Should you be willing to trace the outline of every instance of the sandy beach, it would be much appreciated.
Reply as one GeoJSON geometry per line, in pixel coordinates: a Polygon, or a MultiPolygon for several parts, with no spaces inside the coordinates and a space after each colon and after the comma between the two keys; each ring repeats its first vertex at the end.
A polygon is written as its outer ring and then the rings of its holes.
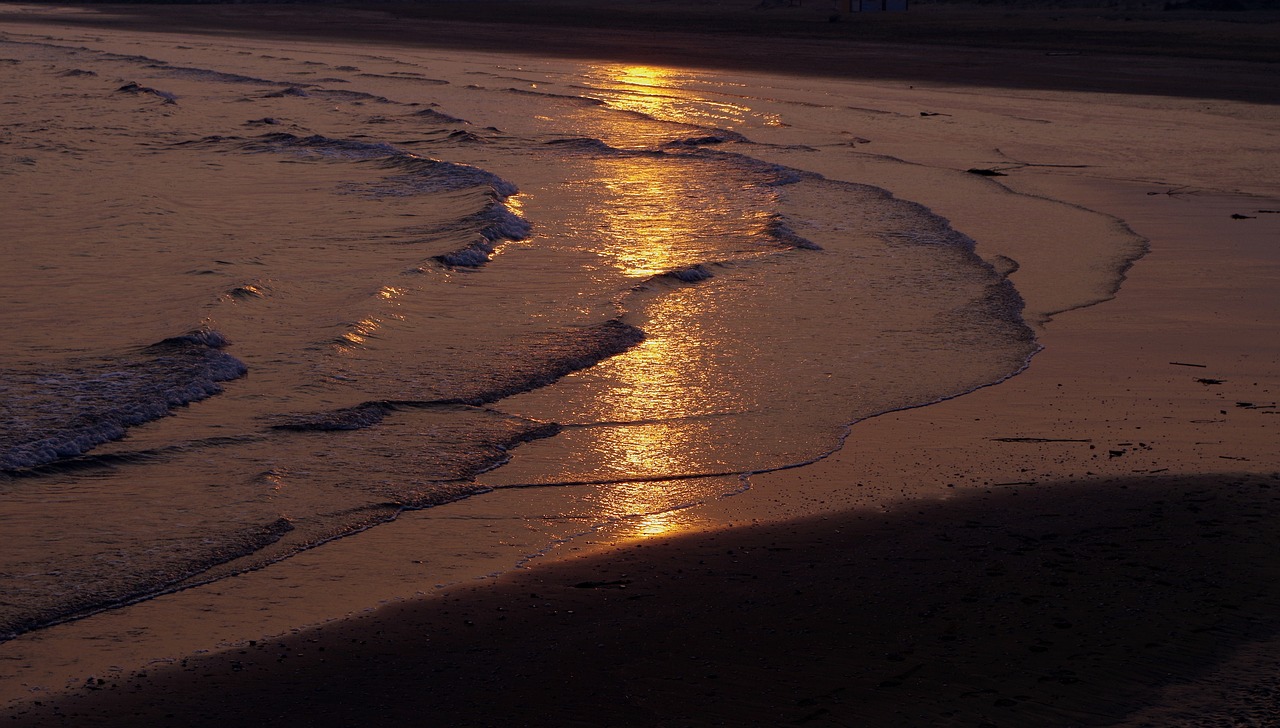
{"type": "MultiPolygon", "coordinates": [[[[881,188],[940,214],[1017,287],[1040,350],[1017,376],[960,396],[855,422],[838,450],[805,466],[724,478],[723,495],[576,534],[571,516],[533,518],[545,490],[502,488],[532,478],[555,439],[519,446],[531,454],[482,477],[497,493],[423,510],[253,571],[23,635],[0,645],[5,721],[12,725],[577,725],[1056,726],[1273,725],[1280,720],[1280,599],[1274,554],[1280,545],[1276,407],[1280,385],[1280,131],[1273,22],[1263,12],[1233,47],[1235,28],[1134,13],[1129,21],[1063,12],[1071,31],[1034,44],[1042,15],[1012,15],[992,27],[965,14],[963,42],[941,44],[938,16],[876,18],[867,38],[827,37],[796,14],[778,37],[744,44],[758,18],[718,35],[711,6],[688,10],[686,33],[659,32],[650,19],[625,32],[554,6],[535,23],[519,3],[516,23],[481,22],[461,7],[350,11],[299,7],[0,7],[0,30],[10,39],[77,42],[162,56],[178,43],[277,42],[287,54],[492,53],[493,65],[620,61],[699,68],[752,90],[799,78],[865,112],[835,145],[808,147],[784,125],[769,128],[759,159],[881,188]],[[1112,33],[1125,21],[1143,29],[1132,49],[1112,33]]],[[[551,393],[514,396],[519,413],[538,413],[551,393]]]]}

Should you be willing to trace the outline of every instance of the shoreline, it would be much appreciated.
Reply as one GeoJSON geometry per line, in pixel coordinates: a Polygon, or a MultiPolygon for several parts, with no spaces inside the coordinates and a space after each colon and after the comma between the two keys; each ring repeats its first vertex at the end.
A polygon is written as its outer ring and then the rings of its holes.
{"type": "MultiPolygon", "coordinates": [[[[586,559],[563,553],[490,581],[463,583],[425,598],[283,640],[243,646],[134,681],[113,677],[120,687],[49,702],[15,725],[93,724],[71,711],[111,709],[103,724],[146,708],[123,693],[137,687],[161,712],[216,723],[217,690],[229,689],[256,718],[290,711],[296,724],[322,689],[358,709],[411,720],[423,707],[403,696],[438,678],[450,686],[435,710],[465,718],[470,701],[487,701],[496,722],[554,694],[546,724],[600,723],[599,704],[625,705],[641,712],[613,714],[618,724],[699,724],[697,715],[664,708],[695,697],[721,707],[725,720],[754,718],[758,710],[787,708],[776,719],[911,721],[897,711],[936,695],[930,725],[962,720],[962,714],[946,715],[944,701],[963,698],[965,716],[1000,717],[1019,710],[1030,719],[1087,715],[1090,688],[1114,684],[1129,695],[1109,704],[1112,719],[1134,708],[1186,710],[1205,695],[1174,697],[1169,708],[1153,691],[1166,677],[1126,668],[1147,647],[1091,609],[1088,599],[1137,600],[1144,573],[1177,568],[1169,543],[1214,544],[1256,538],[1247,551],[1200,549],[1195,590],[1168,596],[1199,600],[1183,609],[1154,604],[1146,612],[1184,637],[1163,646],[1182,679],[1199,677],[1210,667],[1246,670],[1232,680],[1264,687],[1277,654],[1275,593],[1239,590],[1275,581],[1265,565],[1272,532],[1252,533],[1249,520],[1276,511],[1273,406],[1278,388],[1276,344],[1267,342],[1280,301],[1274,288],[1276,216],[1255,214],[1280,202],[1209,193],[1164,194],[1157,183],[1122,183],[1029,168],[1001,181],[1015,192],[1063,200],[1119,218],[1152,243],[1114,300],[1057,316],[1037,332],[1046,349],[1017,377],[962,397],[857,423],[843,450],[808,467],[751,477],[753,490],[697,509],[709,532],[649,543],[606,532],[578,545],[586,559]],[[941,581],[954,587],[1009,578],[1010,568],[1027,569],[1027,584],[1040,577],[1024,556],[1062,562],[1050,530],[1029,547],[1019,519],[1007,514],[1075,516],[1078,529],[1064,540],[1085,545],[1070,558],[1089,588],[1056,596],[1079,615],[1068,629],[1047,622],[986,645],[1006,624],[1039,620],[1035,605],[1014,600],[987,616],[962,594],[938,593],[954,625],[917,653],[971,666],[950,652],[958,643],[991,670],[1015,643],[1027,661],[1048,654],[1029,650],[1045,634],[1107,634],[1101,656],[1071,655],[1074,676],[1047,666],[1019,693],[1000,692],[1026,678],[1006,671],[985,672],[992,684],[958,687],[974,667],[938,672],[899,650],[874,646],[917,628],[914,596],[941,581]],[[744,667],[734,618],[786,624],[813,603],[787,580],[813,566],[807,595],[837,583],[842,590],[821,606],[833,618],[864,597],[866,583],[840,583],[850,572],[871,581],[902,579],[868,606],[864,623],[888,620],[882,636],[844,631],[853,642],[823,642],[830,620],[813,619],[794,626],[817,636],[788,657],[786,639],[771,641],[765,665],[744,667]],[[961,519],[981,521],[1011,540],[1005,550],[973,551],[1004,569],[1003,575],[937,548],[936,536],[961,519]],[[938,577],[913,579],[884,563],[916,564],[916,555],[876,551],[905,531],[901,550],[925,549],[938,577]],[[509,665],[562,664],[565,651],[586,658],[572,673],[508,675],[509,665]],[[777,557],[771,578],[743,578],[743,548],[757,557],[777,557]],[[1178,516],[1176,530],[1142,509],[1157,498],[1154,482],[1178,516]],[[585,681],[599,692],[586,706],[566,697],[585,681]],[[654,654],[647,638],[687,619],[654,654]],[[591,622],[615,627],[613,642],[580,628],[591,622]],[[1215,627],[1213,620],[1244,615],[1252,626],[1215,627]],[[507,633],[502,649],[483,647],[487,631],[507,633]],[[1239,481],[1218,500],[1201,501],[1205,491],[1239,481]],[[701,559],[702,583],[679,575],[701,559]],[[847,683],[816,686],[834,671],[850,677],[847,683]],[[884,562],[861,563],[851,554],[884,553],[884,562]],[[685,658],[682,683],[663,672],[685,658]],[[761,699],[761,684],[789,675],[761,699]],[[1227,574],[1221,586],[1203,586],[1214,574],[1227,574]],[[678,654],[696,644],[699,660],[678,654]],[[415,642],[426,623],[431,643],[415,642]],[[1232,213],[1255,213],[1254,220],[1233,220],[1232,213]],[[1122,551],[1133,563],[1108,560],[1122,551]]],[[[352,565],[396,539],[392,530],[429,527],[438,514],[428,512],[369,532],[372,547],[347,543],[352,565]]],[[[961,204],[950,216],[968,231],[983,215],[961,204]]],[[[977,237],[984,258],[1001,250],[977,237]]],[[[1237,704],[1214,710],[1248,714],[1237,704]]]]}

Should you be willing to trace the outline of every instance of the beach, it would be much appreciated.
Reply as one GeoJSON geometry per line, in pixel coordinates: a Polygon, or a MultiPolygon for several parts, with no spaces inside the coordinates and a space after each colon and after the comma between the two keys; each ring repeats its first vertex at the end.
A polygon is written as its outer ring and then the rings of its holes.
{"type": "MultiPolygon", "coordinates": [[[[907,45],[899,38],[765,40],[746,50],[734,34],[663,34],[648,27],[554,44],[556,14],[521,38],[516,26],[370,10],[335,28],[343,11],[274,6],[251,17],[230,6],[103,9],[8,6],[0,21],[9,66],[43,74],[47,113],[15,111],[5,161],[14,236],[85,234],[50,211],[111,199],[155,270],[110,292],[71,284],[62,307],[111,300],[146,355],[127,354],[130,368],[179,360],[202,393],[60,462],[16,465],[4,486],[6,533],[52,554],[42,571],[70,570],[86,541],[44,538],[134,493],[140,556],[117,555],[132,581],[96,580],[84,612],[62,598],[57,575],[5,595],[21,633],[0,644],[5,710],[12,725],[357,725],[375,720],[448,725],[1268,725],[1276,721],[1276,413],[1280,189],[1272,61],[1215,42],[1130,56],[1095,46],[1064,56],[1064,38],[1040,48],[907,45]],[[91,124],[158,160],[114,161],[112,146],[67,135],[91,124]],[[146,284],[209,337],[172,341],[184,320],[132,295],[146,284]],[[188,541],[147,520],[140,502],[191,522],[188,541]],[[99,171],[89,185],[39,141],[99,171]],[[400,272],[379,288],[372,274],[382,255],[400,272]],[[289,199],[281,173],[313,175],[289,199]],[[71,510],[45,512],[39,486],[71,510]],[[203,556],[198,538],[218,539],[221,557],[203,556]],[[479,378],[470,363],[513,362],[479,378]],[[176,558],[154,556],[156,543],[174,543],[176,558]]],[[[9,309],[27,326],[75,330],[81,357],[121,347],[101,316],[70,325],[34,307],[9,309]]],[[[9,335],[35,368],[64,355],[35,329],[9,335]]],[[[30,270],[75,270],[48,255],[30,270]]],[[[6,77],[17,105],[24,75],[6,77]]]]}

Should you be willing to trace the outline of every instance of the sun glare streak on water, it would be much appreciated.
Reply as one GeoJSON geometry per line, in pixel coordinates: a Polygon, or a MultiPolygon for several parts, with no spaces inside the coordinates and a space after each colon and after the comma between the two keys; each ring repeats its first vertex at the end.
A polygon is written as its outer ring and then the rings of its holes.
{"type": "Polygon", "coordinates": [[[706,457],[695,457],[708,447],[708,428],[697,419],[749,406],[747,395],[728,380],[707,378],[707,373],[716,370],[713,360],[725,343],[697,325],[697,302],[688,296],[673,295],[657,302],[646,325],[647,338],[642,344],[599,365],[600,386],[595,397],[582,403],[586,410],[572,413],[584,421],[623,424],[589,429],[582,443],[582,460],[607,464],[609,478],[630,479],[696,472],[706,468],[706,457]]]}
{"type": "MultiPolygon", "coordinates": [[[[706,420],[750,408],[750,388],[732,378],[717,360],[741,348],[741,343],[702,328],[700,310],[710,302],[692,289],[670,290],[642,304],[645,342],[597,364],[588,377],[570,376],[566,386],[589,379],[579,396],[558,396],[561,422],[598,423],[558,435],[551,460],[544,462],[537,453],[550,441],[523,446],[511,464],[491,474],[496,482],[518,482],[527,465],[568,478],[613,483],[592,491],[577,503],[597,520],[626,520],[631,536],[653,536],[692,526],[686,506],[727,488],[700,479],[680,480],[680,476],[722,472],[735,466],[715,455],[726,443],[706,420]]],[[[602,277],[629,279],[644,287],[652,277],[698,265],[752,260],[780,251],[768,232],[777,204],[777,190],[763,183],[758,173],[694,154],[623,152],[586,155],[583,177],[571,184],[583,210],[572,226],[572,239],[598,256],[602,277]]],[[[687,132],[644,116],[583,111],[583,127],[613,145],[661,144],[687,132]]],[[[621,77],[639,86],[681,81],[660,69],[630,67],[621,77]]],[[[673,100],[669,95],[653,95],[652,117],[673,100]]]]}
{"type": "MultiPolygon", "coordinates": [[[[579,444],[584,460],[608,463],[618,479],[645,477],[663,478],[672,474],[694,472],[706,466],[705,459],[699,457],[711,442],[712,431],[697,418],[706,414],[708,403],[732,403],[732,391],[710,391],[706,382],[700,382],[716,343],[695,326],[678,327],[692,319],[691,302],[677,297],[664,302],[647,325],[648,337],[641,345],[605,363],[602,374],[610,383],[591,404],[592,410],[583,414],[598,421],[626,424],[588,428],[579,444]]],[[[706,497],[704,493],[678,481],[620,482],[602,491],[598,506],[600,517],[635,517],[628,530],[633,537],[653,537],[692,526],[694,517],[680,506],[706,497]]]]}
{"type": "Polygon", "coordinates": [[[770,194],[764,190],[726,186],[723,181],[709,178],[713,170],[695,160],[643,157],[600,158],[594,165],[594,178],[603,192],[595,202],[590,219],[596,220],[601,238],[594,248],[604,260],[630,278],[644,278],[703,263],[732,258],[754,257],[764,251],[748,247],[746,241],[763,233],[769,218],[764,208],[770,194]]]}
{"type": "Polygon", "coordinates": [[[713,100],[693,89],[701,80],[687,70],[652,66],[613,64],[601,64],[589,67],[585,79],[586,84],[613,109],[635,112],[660,120],[704,127],[735,128],[754,123],[776,127],[780,122],[776,114],[758,112],[743,104],[713,100]]]}
{"type": "Polygon", "coordinates": [[[382,322],[377,319],[370,317],[361,320],[355,324],[346,332],[341,335],[334,345],[337,350],[343,353],[347,353],[367,343],[370,338],[374,337],[382,327],[382,322]]]}

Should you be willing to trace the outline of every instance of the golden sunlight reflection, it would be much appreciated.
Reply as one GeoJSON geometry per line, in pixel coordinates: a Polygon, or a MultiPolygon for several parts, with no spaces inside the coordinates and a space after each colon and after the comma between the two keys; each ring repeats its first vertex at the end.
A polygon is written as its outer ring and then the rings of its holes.
{"type": "MultiPolygon", "coordinates": [[[[643,305],[645,341],[591,368],[597,383],[587,411],[577,413],[584,421],[602,423],[586,429],[577,443],[581,460],[595,476],[615,482],[592,496],[600,516],[626,523],[634,537],[653,536],[689,527],[687,505],[704,500],[724,485],[680,476],[725,472],[714,416],[746,409],[742,394],[719,361],[733,348],[722,344],[702,324],[707,306],[713,305],[714,282],[667,291],[643,305]]],[[[613,275],[641,280],[707,263],[748,259],[774,250],[766,244],[772,191],[726,177],[723,168],[691,155],[626,154],[599,156],[590,161],[592,174],[582,188],[586,194],[583,236],[613,275]]],[[[616,98],[631,100],[633,110],[670,117],[696,94],[682,98],[666,93],[688,80],[678,72],[652,66],[607,66],[610,81],[626,90],[616,98]]],[[[604,140],[640,140],[655,130],[651,119],[622,114],[590,117],[604,140]]]]}
{"type": "Polygon", "coordinates": [[[382,326],[382,322],[374,318],[365,318],[355,324],[347,331],[341,335],[335,345],[340,351],[350,352],[365,345],[369,338],[373,337],[382,326]]]}
{"type": "MultiPolygon", "coordinates": [[[[775,191],[725,173],[724,167],[695,154],[626,153],[601,155],[591,160],[592,174],[580,184],[593,198],[585,202],[590,229],[582,231],[599,242],[596,251],[604,260],[628,277],[645,278],[710,262],[742,259],[762,254],[775,191]]],[[[645,118],[626,114],[584,115],[584,127],[610,145],[623,149],[666,143],[683,132],[645,118]]],[[[666,79],[665,69],[619,65],[621,76],[637,83],[666,79]]],[[[652,103],[663,104],[671,99],[651,97],[652,103]]]]}
{"type": "Polygon", "coordinates": [[[683,179],[677,170],[665,165],[647,164],[640,160],[623,159],[601,161],[605,187],[614,199],[607,204],[612,210],[606,220],[607,243],[603,253],[628,276],[645,278],[699,262],[683,254],[689,240],[697,236],[698,230],[686,197],[680,194],[683,179]]]}
{"type": "Polygon", "coordinates": [[[632,350],[600,364],[602,374],[611,385],[601,391],[589,416],[597,422],[616,423],[592,428],[589,445],[598,461],[606,464],[616,478],[628,480],[601,490],[598,505],[603,516],[628,519],[628,532],[637,537],[655,536],[689,527],[692,515],[681,507],[706,497],[707,481],[670,479],[674,476],[715,472],[727,467],[714,456],[717,443],[706,417],[741,404],[728,382],[714,376],[712,344],[697,327],[696,300],[691,291],[676,291],[651,305],[646,340],[632,350]],[[652,481],[637,482],[633,479],[654,477],[652,481]]]}
{"type": "Polygon", "coordinates": [[[596,252],[628,277],[645,278],[711,261],[750,257],[767,252],[758,246],[749,246],[745,241],[762,234],[768,223],[768,215],[754,206],[744,206],[741,199],[729,199],[729,195],[746,195],[745,191],[728,189],[700,176],[711,171],[693,161],[628,156],[595,161],[596,184],[605,193],[594,208],[599,246],[596,252]]]}
{"type": "Polygon", "coordinates": [[[407,288],[388,285],[384,285],[377,290],[373,297],[381,304],[379,308],[382,313],[378,316],[366,316],[348,328],[335,343],[337,349],[345,353],[350,353],[366,345],[369,339],[374,337],[384,326],[384,319],[403,320],[403,316],[394,310],[401,304],[399,300],[410,292],[407,288]]]}
{"type": "Polygon", "coordinates": [[[505,206],[513,213],[517,216],[524,217],[524,209],[525,201],[528,195],[523,193],[518,193],[513,195],[506,197],[504,201],[505,206]]]}
{"type": "Polygon", "coordinates": [[[780,123],[774,114],[759,113],[740,103],[713,99],[692,89],[699,80],[690,70],[653,66],[616,64],[600,64],[589,67],[586,78],[611,108],[640,113],[658,120],[708,127],[732,127],[745,124],[753,118],[765,125],[776,125],[780,123]]]}
{"type": "Polygon", "coordinates": [[[677,505],[658,510],[651,510],[653,505],[652,488],[661,487],[662,483],[630,483],[618,486],[612,493],[613,499],[608,505],[613,506],[630,506],[626,513],[637,514],[626,522],[622,534],[635,538],[649,538],[677,532],[687,527],[686,517],[691,515],[677,505]]]}
{"type": "MultiPolygon", "coordinates": [[[[721,332],[704,327],[719,288],[715,279],[684,287],[675,277],[636,287],[654,294],[641,294],[626,305],[647,336],[638,346],[593,366],[584,376],[590,397],[576,402],[574,417],[589,425],[572,431],[572,449],[563,452],[565,470],[604,483],[585,500],[601,519],[621,524],[629,536],[646,537],[690,528],[694,511],[686,507],[737,487],[732,468],[725,453],[737,453],[726,440],[726,418],[752,410],[748,389],[736,381],[729,353],[742,348],[719,341],[721,332]]],[[[646,150],[687,132],[653,120],[680,117],[703,126],[725,126],[706,111],[720,106],[681,87],[698,82],[686,72],[647,66],[601,65],[590,82],[612,106],[647,114],[602,114],[582,110],[580,128],[619,150],[642,149],[584,156],[588,171],[569,193],[581,197],[575,243],[598,255],[599,275],[613,286],[620,275],[638,282],[701,265],[730,264],[773,253],[778,247],[769,233],[777,190],[759,183],[760,175],[692,153],[655,154],[646,150]]]]}

